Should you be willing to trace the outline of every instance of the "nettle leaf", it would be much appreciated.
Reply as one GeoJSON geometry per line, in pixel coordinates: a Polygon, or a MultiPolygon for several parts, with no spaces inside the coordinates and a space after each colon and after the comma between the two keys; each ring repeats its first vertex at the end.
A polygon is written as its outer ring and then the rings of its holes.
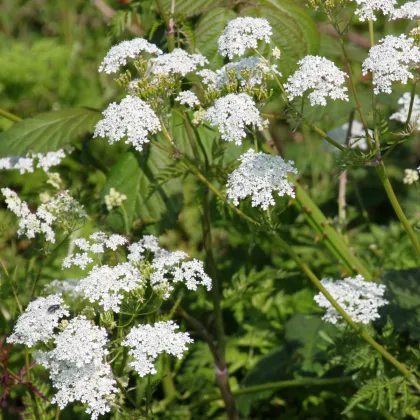
{"type": "MultiPolygon", "coordinates": [[[[223,5],[224,1],[222,0],[183,0],[176,2],[175,13],[176,15],[189,16],[198,14],[210,11],[213,8],[218,5],[223,5]]],[[[170,11],[171,7],[172,0],[163,0],[162,4],[163,4],[165,11],[170,11]]]]}
{"type": "Polygon", "coordinates": [[[261,17],[268,20],[273,29],[273,34],[271,39],[272,47],[275,45],[281,50],[281,57],[278,64],[283,76],[287,76],[293,72],[297,66],[297,62],[306,55],[313,55],[318,53],[320,42],[319,32],[313,20],[302,7],[290,1],[284,0],[261,0],[254,2],[255,6],[246,7],[241,10],[241,16],[248,16],[261,17]]]}
{"type": "Polygon", "coordinates": [[[229,9],[223,8],[216,8],[205,14],[200,19],[196,28],[196,46],[200,53],[207,57],[210,63],[209,67],[214,69],[220,67],[223,63],[224,59],[218,52],[217,42],[225,27],[228,22],[236,17],[236,13],[229,9]]]}
{"type": "Polygon", "coordinates": [[[382,319],[386,319],[388,315],[392,320],[395,326],[396,332],[408,332],[413,340],[420,340],[420,269],[409,269],[405,270],[391,270],[384,273],[381,283],[387,286],[385,297],[390,303],[379,310],[382,319]]]}
{"type": "MultiPolygon", "coordinates": [[[[150,233],[157,233],[160,229],[174,223],[182,206],[182,182],[178,179],[174,179],[155,189],[150,188],[156,183],[159,172],[172,163],[166,152],[152,146],[139,153],[131,149],[123,155],[111,170],[102,192],[102,201],[111,188],[115,188],[119,192],[127,196],[127,200],[123,203],[126,211],[129,227],[135,219],[141,218],[142,223],[155,225],[150,233]]],[[[121,209],[115,209],[108,215],[108,222],[113,228],[121,231],[124,227],[124,219],[121,209]]]]}
{"type": "Polygon", "coordinates": [[[92,131],[95,125],[102,117],[101,112],[86,108],[75,108],[61,111],[54,111],[40,114],[33,118],[27,119],[13,125],[11,128],[0,134],[0,156],[19,155],[24,155],[30,151],[43,153],[56,150],[67,144],[71,143],[78,137],[88,132],[92,131]]]}
{"type": "Polygon", "coordinates": [[[303,359],[302,370],[309,372],[317,372],[321,367],[321,358],[326,349],[333,341],[333,337],[337,335],[338,329],[331,324],[325,323],[321,318],[317,316],[300,313],[293,316],[286,324],[285,338],[289,342],[295,343],[299,346],[297,351],[303,359]]]}

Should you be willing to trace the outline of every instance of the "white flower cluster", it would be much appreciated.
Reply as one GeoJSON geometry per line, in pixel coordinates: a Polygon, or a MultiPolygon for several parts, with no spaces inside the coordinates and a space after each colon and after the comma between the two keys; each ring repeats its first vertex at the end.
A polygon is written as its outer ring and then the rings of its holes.
{"type": "Polygon", "coordinates": [[[153,59],[151,71],[153,74],[166,76],[171,75],[176,75],[185,76],[189,73],[195,71],[199,66],[203,66],[208,63],[208,60],[200,54],[190,54],[183,50],[176,47],[172,52],[158,56],[157,58],[153,59]]]}
{"type": "Polygon", "coordinates": [[[66,228],[70,221],[74,222],[76,220],[87,217],[86,213],[83,211],[83,207],[73,198],[69,195],[67,191],[59,193],[56,197],[39,206],[35,214],[31,212],[26,202],[20,199],[17,193],[7,188],[3,188],[1,191],[4,197],[9,210],[13,212],[19,219],[19,224],[18,235],[25,235],[28,239],[32,239],[39,233],[44,234],[46,241],[55,243],[55,233],[52,228],[53,223],[66,228]]]}
{"type": "Polygon", "coordinates": [[[110,144],[127,137],[126,144],[132,144],[138,152],[143,150],[143,144],[149,142],[148,136],[156,133],[161,130],[161,125],[158,118],[152,109],[149,104],[138,98],[131,96],[127,96],[118,104],[112,102],[103,113],[105,118],[98,122],[95,128],[94,137],[108,137],[110,144]]]}
{"type": "Polygon", "coordinates": [[[178,103],[186,105],[191,108],[192,108],[197,105],[200,105],[200,102],[194,92],[190,91],[183,91],[179,93],[179,94],[175,99],[175,101],[180,102],[178,103]]]}
{"type": "Polygon", "coordinates": [[[418,19],[420,16],[420,1],[418,0],[414,2],[408,2],[404,4],[399,8],[394,10],[392,14],[392,19],[411,19],[409,20],[418,19]]]}
{"type": "Polygon", "coordinates": [[[411,185],[414,183],[419,181],[419,174],[417,170],[407,169],[404,170],[404,174],[403,183],[406,184],[411,185]]]}
{"type": "Polygon", "coordinates": [[[45,154],[40,153],[34,154],[30,153],[23,157],[13,156],[8,157],[4,158],[0,158],[0,170],[19,170],[21,174],[30,173],[34,172],[35,168],[40,168],[44,170],[44,172],[49,172],[51,167],[59,165],[66,155],[63,149],[60,149],[56,151],[48,152],[45,154]]]}
{"type": "MultiPolygon", "coordinates": [[[[407,122],[410,105],[411,99],[411,92],[407,92],[398,100],[398,104],[402,106],[397,112],[391,115],[390,119],[398,121],[404,124],[407,122]]],[[[420,96],[416,94],[414,97],[413,108],[412,106],[412,111],[409,123],[413,124],[417,123],[420,117],[420,96]]]]}
{"type": "Polygon", "coordinates": [[[99,415],[103,415],[111,410],[110,404],[115,397],[117,390],[111,368],[104,360],[108,352],[105,347],[108,342],[106,329],[95,326],[83,316],[71,320],[66,328],[54,337],[54,348],[47,352],[34,353],[35,361],[50,371],[50,377],[54,386],[58,390],[51,403],[56,403],[63,409],[67,404],[77,401],[87,404],[86,412],[90,414],[92,419],[97,419],[99,415]]]}
{"type": "Polygon", "coordinates": [[[127,196],[126,195],[119,192],[114,188],[111,188],[109,192],[104,198],[105,203],[108,211],[110,211],[114,208],[116,208],[121,207],[122,203],[126,200],[127,200],[127,196]]]}
{"type": "Polygon", "coordinates": [[[171,320],[166,322],[157,322],[153,325],[139,325],[132,328],[126,338],[122,343],[122,345],[130,348],[129,353],[134,359],[130,364],[137,372],[141,378],[148,374],[154,374],[157,372],[155,368],[154,363],[158,356],[162,353],[170,354],[180,359],[182,358],[183,352],[187,350],[187,344],[194,343],[188,333],[174,332],[180,327],[171,320]]]}
{"type": "Polygon", "coordinates": [[[392,15],[394,11],[394,6],[398,2],[395,0],[355,0],[358,6],[360,6],[355,12],[358,16],[360,21],[372,20],[376,21],[375,11],[381,11],[385,15],[392,15]]]}
{"type": "Polygon", "coordinates": [[[217,127],[223,139],[230,142],[234,142],[238,145],[242,144],[242,139],[246,137],[245,127],[248,125],[254,125],[258,127],[262,127],[261,117],[253,99],[248,95],[244,93],[238,94],[229,94],[217,100],[212,107],[208,108],[205,119],[209,122],[211,126],[217,127]]]}
{"type": "Polygon", "coordinates": [[[117,72],[121,66],[127,64],[127,58],[135,59],[143,52],[154,55],[159,55],[163,52],[153,44],[142,38],[137,38],[129,41],[124,41],[119,44],[112,47],[106,55],[99,68],[99,72],[104,72],[108,74],[117,72]]]}
{"type": "MultiPolygon", "coordinates": [[[[118,313],[122,302],[126,294],[133,291],[142,291],[145,287],[147,279],[156,292],[160,293],[164,298],[168,298],[173,288],[173,284],[180,282],[184,283],[189,290],[197,290],[198,285],[203,285],[210,291],[212,284],[211,279],[204,271],[203,263],[196,259],[188,260],[188,255],[181,251],[170,252],[160,247],[156,237],[149,235],[139,241],[128,246],[127,262],[120,263],[114,266],[104,265],[96,265],[91,269],[86,277],[81,279],[77,290],[81,292],[85,298],[92,302],[98,302],[105,311],[110,310],[118,313]],[[147,278],[142,274],[146,265],[147,278]]],[[[101,254],[108,250],[116,251],[118,246],[128,245],[127,239],[119,235],[108,236],[100,231],[90,236],[89,240],[82,238],[74,240],[73,244],[84,252],[70,255],[63,260],[63,268],[68,268],[72,266],[77,266],[84,269],[94,260],[90,254],[101,254]]]]}
{"type": "Polygon", "coordinates": [[[266,43],[270,43],[270,38],[272,34],[272,29],[269,23],[266,19],[249,17],[238,17],[228,23],[218,41],[218,50],[221,55],[225,57],[228,56],[231,60],[235,55],[239,56],[243,56],[248,48],[256,49],[258,46],[258,41],[263,39],[266,43]]]}
{"type": "Polygon", "coordinates": [[[77,288],[91,303],[98,302],[102,307],[104,311],[111,310],[119,314],[121,304],[124,297],[124,292],[128,293],[134,290],[142,289],[145,284],[145,280],[138,269],[127,262],[118,264],[112,267],[106,265],[98,266],[94,266],[87,277],[81,279],[77,288]]]}
{"type": "Polygon", "coordinates": [[[44,297],[39,297],[30,303],[22,315],[18,319],[14,327],[13,334],[6,339],[8,343],[24,344],[29,347],[31,347],[40,342],[45,343],[53,336],[54,330],[59,324],[59,319],[69,315],[63,300],[60,295],[55,294],[44,297]]]}
{"type": "Polygon", "coordinates": [[[217,89],[218,85],[218,76],[216,72],[209,69],[203,69],[195,73],[202,78],[202,83],[208,86],[208,88],[212,90],[217,89]]]}
{"type": "Polygon", "coordinates": [[[236,62],[231,62],[222,67],[221,69],[216,71],[216,86],[220,88],[227,84],[230,80],[230,74],[234,74],[235,77],[239,82],[241,86],[246,86],[251,88],[255,86],[262,85],[268,78],[272,78],[276,74],[281,76],[281,73],[277,70],[277,66],[272,64],[263,58],[255,56],[250,57],[246,57],[236,62]]]}
{"type": "Polygon", "coordinates": [[[89,257],[89,252],[93,254],[103,254],[108,250],[117,251],[118,246],[122,246],[128,243],[127,239],[121,235],[117,234],[108,235],[102,232],[95,232],[89,236],[89,239],[81,238],[74,239],[72,243],[83,252],[69,255],[64,260],[62,266],[64,268],[69,268],[73,266],[77,266],[84,270],[87,266],[89,264],[93,262],[93,258],[89,257]]]}
{"type": "MultiPolygon", "coordinates": [[[[334,281],[331,279],[322,279],[322,284],[337,302],[348,314],[354,322],[366,324],[379,318],[378,308],[387,304],[389,302],[383,298],[385,291],[385,285],[366,282],[360,274],[353,278],[346,278],[342,280],[334,281]]],[[[342,317],[320,291],[314,298],[319,306],[328,309],[322,319],[333,324],[342,321],[342,317]]]]}
{"type": "MultiPolygon", "coordinates": [[[[352,148],[358,148],[364,151],[368,150],[368,144],[364,127],[362,123],[358,121],[354,120],[352,123],[351,129],[349,146],[352,148]]],[[[349,123],[345,123],[341,128],[347,133],[349,127],[349,123]]],[[[369,135],[373,137],[373,131],[369,129],[368,130],[369,135]]]]}
{"type": "Polygon", "coordinates": [[[373,73],[374,94],[378,94],[381,92],[388,93],[392,92],[391,88],[392,82],[399,81],[405,85],[409,79],[413,79],[414,75],[410,70],[416,65],[420,64],[420,51],[419,47],[415,45],[414,40],[403,35],[397,36],[389,35],[379,41],[379,44],[371,48],[368,56],[363,64],[363,74],[365,75],[369,72],[373,73]]]}
{"type": "Polygon", "coordinates": [[[306,91],[311,90],[308,96],[312,106],[317,105],[327,106],[326,98],[337,99],[348,101],[347,88],[343,85],[347,76],[345,72],[339,70],[333,62],[323,57],[308,55],[298,62],[299,68],[293,75],[289,76],[288,81],[284,86],[289,96],[289,99],[292,100],[296,97],[303,97],[306,91]]]}
{"type": "Polygon", "coordinates": [[[71,279],[59,280],[55,279],[43,287],[44,292],[49,293],[54,293],[66,296],[74,299],[82,297],[82,294],[77,289],[79,284],[79,280],[75,279],[71,279]]]}
{"type": "Polygon", "coordinates": [[[276,204],[272,193],[277,190],[278,196],[286,196],[295,197],[292,183],[287,180],[288,173],[293,173],[297,174],[297,170],[293,167],[294,161],[285,162],[280,156],[273,156],[268,154],[255,152],[252,148],[240,157],[241,165],[229,175],[227,185],[227,195],[229,200],[233,202],[237,206],[240,201],[251,195],[253,207],[262,207],[265,211],[271,205],[276,204]]]}

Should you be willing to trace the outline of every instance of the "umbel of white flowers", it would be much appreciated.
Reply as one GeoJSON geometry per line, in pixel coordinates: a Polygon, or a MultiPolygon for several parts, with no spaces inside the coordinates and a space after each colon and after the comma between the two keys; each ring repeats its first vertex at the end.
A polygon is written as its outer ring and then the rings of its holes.
{"type": "Polygon", "coordinates": [[[293,188],[293,183],[289,182],[287,178],[289,173],[297,174],[297,170],[293,167],[294,161],[285,162],[280,156],[273,156],[268,154],[255,152],[253,149],[249,149],[245,154],[240,157],[241,165],[229,175],[227,186],[227,196],[235,205],[239,205],[239,200],[243,200],[249,196],[252,198],[252,206],[257,207],[259,206],[265,210],[270,206],[275,204],[273,193],[275,190],[279,196],[289,196],[294,198],[295,194],[293,188]]]}
{"type": "Polygon", "coordinates": [[[96,265],[89,269],[87,276],[81,279],[77,290],[81,292],[84,297],[93,303],[97,302],[106,311],[111,310],[119,313],[122,302],[126,295],[133,291],[142,292],[148,281],[154,291],[167,300],[176,283],[184,283],[189,290],[197,290],[198,285],[204,285],[209,291],[212,285],[209,276],[204,272],[203,263],[197,259],[188,260],[188,255],[182,251],[169,252],[159,246],[157,238],[150,236],[146,236],[138,242],[129,245],[127,239],[120,235],[115,234],[109,236],[101,232],[96,232],[87,239],[81,238],[74,240],[73,244],[83,252],[70,255],[63,261],[63,268],[78,266],[84,270],[99,257],[106,252],[115,251],[121,246],[127,246],[128,253],[126,262],[121,262],[113,266],[106,264],[96,265]],[[148,264],[147,276],[143,274],[144,264],[148,264]]]}
{"type": "Polygon", "coordinates": [[[379,41],[379,44],[371,48],[368,56],[363,64],[363,74],[365,75],[369,72],[373,72],[373,82],[375,94],[384,93],[392,94],[392,83],[396,81],[406,84],[408,80],[414,78],[413,70],[420,62],[420,50],[412,38],[408,38],[404,35],[397,36],[389,35],[379,41]]]}
{"type": "Polygon", "coordinates": [[[309,55],[299,61],[299,69],[293,75],[288,78],[288,82],[284,86],[290,100],[292,100],[296,97],[303,97],[306,91],[311,90],[308,96],[312,106],[317,105],[327,106],[326,98],[348,100],[347,89],[343,84],[345,83],[346,73],[338,69],[336,65],[331,61],[323,57],[309,55]]]}
{"type": "MultiPolygon", "coordinates": [[[[402,106],[397,112],[391,115],[390,119],[398,121],[404,124],[407,122],[410,107],[411,99],[411,92],[407,92],[398,100],[398,104],[402,106]]],[[[420,116],[420,96],[415,93],[413,104],[411,115],[409,123],[414,124],[419,120],[420,116]]]]}
{"type": "MultiPolygon", "coordinates": [[[[386,289],[385,285],[365,281],[361,275],[358,275],[354,278],[346,278],[342,280],[334,281],[331,279],[322,279],[321,282],[326,289],[351,318],[354,322],[366,324],[379,318],[378,308],[387,304],[387,300],[383,298],[386,289]]],[[[314,298],[318,305],[327,310],[322,320],[334,324],[344,322],[342,317],[320,291],[314,298]]]]}

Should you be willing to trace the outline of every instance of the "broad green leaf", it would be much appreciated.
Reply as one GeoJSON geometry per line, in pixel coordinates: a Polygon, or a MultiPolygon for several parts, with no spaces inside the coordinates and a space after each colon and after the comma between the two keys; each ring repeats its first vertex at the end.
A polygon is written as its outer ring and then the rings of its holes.
{"type": "MultiPolygon", "coordinates": [[[[128,223],[130,227],[136,218],[141,218],[144,224],[159,224],[156,228],[175,222],[182,205],[182,185],[180,180],[175,179],[165,184],[151,194],[151,185],[155,183],[156,177],[162,169],[169,165],[171,161],[166,152],[152,146],[139,153],[132,150],[125,153],[111,170],[102,193],[102,198],[113,188],[127,196],[127,200],[123,202],[127,215],[128,223]]],[[[124,229],[124,220],[122,211],[118,209],[112,211],[108,217],[108,221],[113,228],[120,230],[124,229]]]]}
{"type": "Polygon", "coordinates": [[[27,119],[15,124],[8,130],[0,134],[0,156],[19,155],[23,155],[30,151],[43,153],[56,150],[67,144],[72,143],[77,137],[93,130],[94,126],[102,117],[101,113],[87,108],[76,108],[60,111],[54,111],[40,114],[33,118],[27,119]]]}
{"type": "Polygon", "coordinates": [[[210,63],[210,67],[217,68],[223,64],[223,57],[219,55],[217,48],[217,41],[226,25],[228,21],[233,19],[237,16],[232,10],[224,8],[215,8],[202,16],[197,25],[195,34],[196,36],[196,46],[200,53],[207,57],[210,63]]]}
{"type": "Polygon", "coordinates": [[[246,16],[262,17],[268,20],[273,28],[273,34],[271,40],[272,46],[275,45],[280,48],[282,54],[279,63],[279,68],[285,77],[293,72],[297,65],[297,62],[306,55],[317,54],[320,42],[319,33],[314,22],[302,7],[288,0],[258,0],[255,6],[247,7],[241,10],[241,15],[246,16]]]}
{"type": "MultiPolygon", "coordinates": [[[[278,347],[261,358],[257,364],[249,371],[241,383],[241,387],[245,387],[283,380],[289,377],[293,369],[293,359],[292,361],[293,350],[292,346],[287,345],[278,347]]],[[[252,404],[260,400],[269,398],[272,395],[273,391],[263,391],[237,397],[235,398],[238,409],[242,417],[247,418],[251,411],[252,404]]]]}
{"type": "MultiPolygon", "coordinates": [[[[182,0],[180,1],[176,1],[175,6],[175,15],[189,16],[209,12],[214,6],[219,4],[223,4],[223,1],[219,0],[182,0]]],[[[171,10],[171,6],[172,0],[163,0],[164,9],[168,12],[171,10]]]]}
{"type": "Polygon", "coordinates": [[[420,339],[420,269],[410,269],[406,270],[395,270],[387,271],[380,282],[387,286],[385,296],[389,303],[380,309],[381,319],[386,319],[387,316],[390,316],[395,326],[396,332],[408,332],[414,341],[420,339]]]}
{"type": "Polygon", "coordinates": [[[302,370],[309,372],[317,372],[320,367],[319,359],[338,331],[333,325],[326,323],[316,316],[300,313],[293,316],[287,323],[285,336],[287,341],[296,343],[300,346],[298,352],[303,358],[302,370]]]}

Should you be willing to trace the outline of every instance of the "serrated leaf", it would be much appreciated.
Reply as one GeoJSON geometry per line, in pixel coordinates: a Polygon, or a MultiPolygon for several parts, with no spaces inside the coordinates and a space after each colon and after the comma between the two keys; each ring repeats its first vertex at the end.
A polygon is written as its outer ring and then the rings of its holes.
{"type": "Polygon", "coordinates": [[[86,108],[76,108],[60,111],[54,111],[40,114],[34,117],[15,124],[8,130],[0,134],[0,156],[19,155],[24,155],[30,151],[43,153],[56,150],[67,144],[71,143],[78,137],[88,132],[92,131],[95,125],[102,117],[101,112],[86,108]]]}
{"type": "Polygon", "coordinates": [[[229,20],[236,18],[236,13],[229,9],[223,8],[216,8],[205,14],[205,15],[200,19],[196,28],[196,46],[200,53],[207,57],[210,63],[210,67],[214,69],[220,67],[223,63],[223,58],[218,52],[217,41],[229,20]]]}
{"type": "MultiPolygon", "coordinates": [[[[219,0],[183,0],[175,2],[175,15],[189,16],[209,11],[212,8],[219,4],[223,4],[223,1],[219,0]]],[[[164,11],[170,12],[172,0],[163,0],[164,11]]]]}
{"type": "MultiPolygon", "coordinates": [[[[127,196],[127,200],[123,202],[127,215],[128,223],[130,227],[136,218],[141,218],[144,223],[155,224],[154,232],[175,222],[182,205],[182,183],[178,178],[164,184],[151,192],[151,187],[155,182],[160,171],[172,162],[166,153],[159,148],[151,146],[141,153],[131,150],[125,153],[111,170],[102,193],[102,198],[113,188],[127,196]]],[[[118,209],[110,213],[108,221],[114,229],[122,230],[124,226],[123,213],[118,209]]]]}
{"type": "Polygon", "coordinates": [[[282,72],[284,76],[291,74],[297,66],[297,62],[306,55],[318,53],[320,42],[319,33],[313,20],[302,7],[290,1],[284,0],[261,0],[251,7],[246,7],[241,10],[241,15],[246,16],[262,17],[268,20],[272,27],[273,33],[271,40],[272,45],[279,47],[282,53],[279,62],[279,68],[282,72]]]}

